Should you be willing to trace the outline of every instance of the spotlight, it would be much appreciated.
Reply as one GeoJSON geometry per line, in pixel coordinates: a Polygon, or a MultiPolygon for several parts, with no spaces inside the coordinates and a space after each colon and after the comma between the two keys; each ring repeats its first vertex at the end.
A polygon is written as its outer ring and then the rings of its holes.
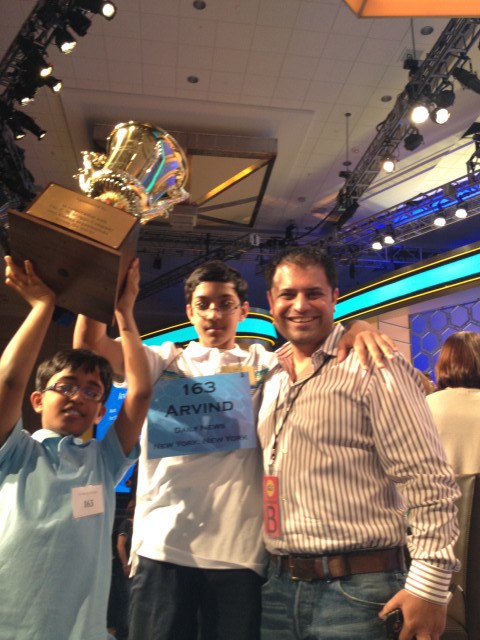
{"type": "Polygon", "coordinates": [[[419,60],[415,59],[410,55],[408,55],[405,59],[403,63],[403,69],[410,71],[409,75],[411,76],[415,75],[419,68],[419,60]]]}
{"type": "Polygon", "coordinates": [[[44,5],[38,9],[36,14],[38,18],[42,24],[46,29],[50,29],[56,24],[58,19],[56,7],[48,3],[44,3],[44,5]]]}
{"type": "Polygon", "coordinates": [[[392,156],[388,155],[382,160],[382,167],[383,171],[387,173],[391,173],[395,170],[396,166],[396,162],[394,158],[392,156]]]}
{"type": "Polygon", "coordinates": [[[454,104],[455,98],[455,94],[453,90],[453,85],[450,83],[446,83],[443,89],[436,94],[433,98],[435,106],[430,113],[430,117],[436,124],[443,124],[447,122],[451,115],[448,108],[454,104]]]}
{"type": "Polygon", "coordinates": [[[113,18],[115,15],[117,10],[115,4],[112,2],[104,2],[104,4],[102,8],[102,14],[105,18],[109,20],[113,18]]]}
{"type": "Polygon", "coordinates": [[[355,213],[359,207],[359,203],[355,200],[351,200],[350,202],[346,202],[344,210],[341,214],[336,224],[337,229],[340,229],[355,213]]]}
{"type": "Polygon", "coordinates": [[[438,214],[436,218],[434,219],[433,224],[438,227],[442,227],[446,225],[446,219],[442,214],[438,214]]]}
{"type": "Polygon", "coordinates": [[[8,125],[12,132],[16,140],[19,140],[25,137],[25,132],[15,118],[10,118],[8,121],[8,125]]]}
{"type": "Polygon", "coordinates": [[[413,105],[409,116],[412,123],[417,124],[421,124],[425,122],[429,117],[429,111],[426,105],[422,103],[418,103],[413,105]]]}
{"type": "Polygon", "coordinates": [[[446,108],[442,107],[435,107],[430,113],[430,119],[437,124],[445,124],[449,119],[451,115],[450,111],[446,108]]]}
{"type": "Polygon", "coordinates": [[[480,93],[480,80],[477,75],[477,74],[464,68],[460,68],[456,67],[452,72],[452,76],[460,82],[464,86],[472,90],[477,93],[480,93]]]}
{"type": "Polygon", "coordinates": [[[47,132],[40,128],[30,116],[24,113],[19,111],[15,111],[12,118],[22,129],[27,129],[32,133],[40,140],[44,138],[47,132]]]}
{"type": "Polygon", "coordinates": [[[54,31],[54,36],[56,45],[62,53],[67,54],[71,53],[77,44],[76,41],[66,29],[58,28],[54,31]]]}
{"type": "Polygon", "coordinates": [[[53,66],[45,60],[45,58],[39,53],[31,53],[28,57],[25,67],[25,72],[33,78],[46,78],[51,74],[53,70],[53,66]]]}
{"type": "Polygon", "coordinates": [[[434,101],[437,107],[443,108],[447,108],[453,105],[455,100],[455,94],[453,89],[453,85],[449,82],[448,85],[445,85],[445,88],[438,92],[434,97],[434,101]]]}
{"type": "Polygon", "coordinates": [[[405,137],[404,142],[404,148],[408,151],[413,151],[417,149],[424,141],[423,136],[419,133],[418,129],[415,128],[410,134],[405,137]]]}
{"type": "Polygon", "coordinates": [[[459,202],[457,205],[455,213],[455,217],[459,219],[464,219],[468,216],[468,212],[466,207],[463,203],[459,202]]]}
{"type": "Polygon", "coordinates": [[[14,87],[13,94],[14,99],[18,101],[23,107],[33,101],[38,86],[34,83],[28,83],[28,84],[24,82],[14,87]]]}
{"type": "Polygon", "coordinates": [[[59,93],[62,88],[62,81],[53,76],[51,76],[45,80],[44,84],[48,86],[54,93],[59,93]]]}
{"type": "Polygon", "coordinates": [[[387,245],[391,245],[395,244],[396,238],[395,240],[395,236],[391,227],[389,227],[385,232],[383,238],[383,244],[387,245]]]}
{"type": "Polygon", "coordinates": [[[103,0],[77,0],[77,6],[96,14],[101,13],[106,19],[110,20],[115,16],[116,12],[116,7],[114,3],[103,0]]]}
{"type": "Polygon", "coordinates": [[[69,13],[67,17],[69,24],[74,31],[81,37],[85,36],[89,29],[91,25],[92,21],[79,10],[76,10],[69,13]]]}
{"type": "Polygon", "coordinates": [[[378,251],[382,249],[383,247],[382,242],[379,236],[376,236],[372,243],[371,248],[374,250],[378,251]]]}

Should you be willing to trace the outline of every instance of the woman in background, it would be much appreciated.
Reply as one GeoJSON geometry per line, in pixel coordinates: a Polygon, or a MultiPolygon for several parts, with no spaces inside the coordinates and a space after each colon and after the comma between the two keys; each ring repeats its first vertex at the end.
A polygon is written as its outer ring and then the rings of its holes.
{"type": "Polygon", "coordinates": [[[437,391],[427,396],[426,400],[430,407],[449,461],[453,467],[456,474],[480,473],[480,333],[462,331],[450,335],[442,346],[436,366],[437,391]]]}

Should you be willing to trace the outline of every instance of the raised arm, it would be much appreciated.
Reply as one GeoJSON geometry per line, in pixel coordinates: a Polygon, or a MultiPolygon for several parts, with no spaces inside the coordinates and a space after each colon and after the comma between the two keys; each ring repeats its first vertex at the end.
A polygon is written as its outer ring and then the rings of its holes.
{"type": "Polygon", "coordinates": [[[372,327],[368,322],[361,320],[354,320],[347,326],[344,334],[338,345],[338,363],[342,362],[347,356],[352,347],[365,370],[368,366],[369,354],[377,367],[381,368],[385,367],[384,358],[391,359],[398,350],[394,342],[387,334],[383,333],[372,327]]]}
{"type": "Polygon", "coordinates": [[[13,429],[21,414],[22,405],[28,381],[38,356],[52,317],[55,305],[55,295],[35,274],[30,261],[25,261],[23,269],[16,265],[8,255],[5,259],[6,265],[6,285],[15,291],[27,301],[32,308],[27,316],[5,349],[0,359],[0,447],[4,443],[13,429]]]}
{"type": "Polygon", "coordinates": [[[126,456],[130,453],[138,441],[143,423],[150,403],[152,391],[152,385],[149,366],[134,317],[133,311],[134,305],[139,288],[139,262],[137,257],[132,263],[128,271],[124,290],[118,302],[115,315],[121,338],[121,345],[128,391],[123,405],[114,427],[126,456]]]}
{"type": "Polygon", "coordinates": [[[122,347],[120,343],[107,335],[107,328],[105,324],[89,318],[83,315],[78,315],[74,331],[73,344],[73,348],[82,348],[91,350],[106,358],[110,363],[116,374],[123,376],[125,375],[122,347]]]}

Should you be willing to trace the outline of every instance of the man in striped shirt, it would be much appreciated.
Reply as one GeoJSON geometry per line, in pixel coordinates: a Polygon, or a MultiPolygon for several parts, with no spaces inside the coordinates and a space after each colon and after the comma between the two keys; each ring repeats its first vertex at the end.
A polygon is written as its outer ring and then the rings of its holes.
{"type": "Polygon", "coordinates": [[[455,501],[460,495],[425,401],[421,383],[410,364],[398,355],[385,362],[385,367],[363,366],[353,355],[339,364],[336,349],[344,329],[332,321],[338,294],[335,265],[329,256],[317,249],[303,246],[287,250],[273,259],[266,272],[269,302],[277,330],[289,341],[278,351],[279,361],[266,383],[259,419],[259,434],[264,453],[264,500],[265,538],[270,557],[268,580],[264,587],[262,640],[320,639],[371,640],[385,638],[384,615],[400,608],[405,621],[399,640],[438,640],[444,628],[451,573],[459,568],[452,549],[458,534],[455,501]],[[406,573],[403,549],[408,543],[411,565],[406,573]]]}

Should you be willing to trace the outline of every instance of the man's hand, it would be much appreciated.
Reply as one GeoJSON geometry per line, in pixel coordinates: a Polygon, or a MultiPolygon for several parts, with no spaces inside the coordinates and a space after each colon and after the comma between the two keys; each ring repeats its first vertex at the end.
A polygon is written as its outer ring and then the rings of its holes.
{"type": "Polygon", "coordinates": [[[32,308],[39,304],[54,305],[55,301],[55,293],[35,274],[32,263],[28,260],[25,260],[23,269],[15,264],[11,256],[5,256],[6,269],[5,274],[5,281],[6,285],[15,291],[29,303],[32,308]]]}
{"type": "Polygon", "coordinates": [[[337,358],[339,363],[343,362],[352,348],[355,350],[356,355],[364,369],[368,368],[369,353],[377,367],[382,368],[385,366],[383,358],[392,359],[396,351],[398,350],[393,340],[386,334],[375,329],[365,321],[359,320],[353,323],[344,334],[339,343],[337,358]]]}
{"type": "Polygon", "coordinates": [[[440,637],[444,630],[446,621],[447,606],[435,604],[417,597],[403,589],[396,594],[385,606],[379,614],[379,617],[382,618],[398,607],[402,610],[404,621],[399,640],[412,640],[414,637],[417,640],[440,640],[440,637]]]}

